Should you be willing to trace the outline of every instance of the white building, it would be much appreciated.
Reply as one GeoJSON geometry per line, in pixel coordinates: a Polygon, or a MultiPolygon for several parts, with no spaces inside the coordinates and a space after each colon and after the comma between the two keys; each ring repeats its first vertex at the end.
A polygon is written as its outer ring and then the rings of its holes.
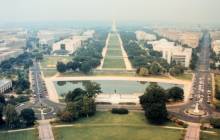
{"type": "Polygon", "coordinates": [[[137,31],[135,32],[137,40],[139,41],[143,40],[144,41],[151,41],[156,40],[156,36],[152,34],[147,33],[143,31],[137,31]]]}
{"type": "Polygon", "coordinates": [[[92,38],[93,38],[93,37],[95,33],[95,31],[93,30],[88,30],[84,32],[83,31],[83,35],[81,35],[87,37],[87,39],[92,38]]]}
{"type": "Polygon", "coordinates": [[[61,50],[65,50],[68,51],[69,54],[72,54],[77,48],[81,47],[81,39],[79,38],[74,37],[66,39],[65,39],[58,42],[54,43],[52,48],[53,50],[53,52],[61,50]]]}
{"type": "Polygon", "coordinates": [[[60,41],[53,44],[52,48],[53,52],[60,51],[58,50],[63,50],[68,51],[68,54],[72,54],[74,52],[80,47],[82,46],[82,42],[87,40],[93,37],[95,32],[94,30],[89,30],[85,32],[80,36],[73,36],[70,38],[65,39],[60,41]]]}
{"type": "Polygon", "coordinates": [[[170,42],[165,39],[160,39],[162,40],[149,42],[147,43],[152,44],[154,50],[157,51],[162,52],[162,57],[167,60],[167,61],[169,64],[173,61],[176,61],[176,63],[180,63],[182,65],[186,67],[189,67],[191,59],[192,51],[192,49],[190,48],[185,48],[181,46],[175,46],[175,44],[174,42],[170,42]]]}
{"type": "Polygon", "coordinates": [[[4,48],[0,48],[0,63],[11,58],[14,58],[23,53],[23,50],[21,49],[15,49],[3,47],[4,48]]]}
{"type": "Polygon", "coordinates": [[[217,54],[220,54],[220,40],[214,40],[212,43],[212,47],[213,51],[217,54]]]}
{"type": "Polygon", "coordinates": [[[12,87],[12,81],[11,80],[3,79],[1,80],[0,81],[0,93],[3,93],[7,90],[12,87]]]}

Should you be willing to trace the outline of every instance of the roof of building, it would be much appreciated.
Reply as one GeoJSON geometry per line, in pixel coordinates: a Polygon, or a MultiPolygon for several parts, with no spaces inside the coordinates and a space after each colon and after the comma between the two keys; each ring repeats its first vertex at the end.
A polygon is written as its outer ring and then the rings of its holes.
{"type": "Polygon", "coordinates": [[[11,82],[11,80],[7,79],[1,79],[0,82],[0,87],[9,82],[11,82]]]}

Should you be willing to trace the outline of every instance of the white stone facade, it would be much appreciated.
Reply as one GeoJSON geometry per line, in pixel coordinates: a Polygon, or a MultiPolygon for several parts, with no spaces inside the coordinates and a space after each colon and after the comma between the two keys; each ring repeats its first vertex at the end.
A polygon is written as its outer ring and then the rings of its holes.
{"type": "Polygon", "coordinates": [[[4,48],[0,48],[0,63],[11,58],[14,58],[23,53],[23,50],[22,49],[18,49],[4,48]]]}
{"type": "Polygon", "coordinates": [[[220,54],[220,40],[214,40],[212,43],[212,47],[213,51],[217,54],[220,54]]]}
{"type": "Polygon", "coordinates": [[[156,40],[156,36],[152,34],[147,33],[143,31],[137,31],[135,32],[136,36],[136,37],[138,41],[142,40],[145,41],[151,41],[156,40]]]}
{"type": "Polygon", "coordinates": [[[69,54],[71,54],[75,52],[78,48],[82,46],[82,42],[87,40],[93,37],[95,33],[95,31],[93,30],[88,30],[84,32],[82,32],[84,33],[80,36],[75,35],[71,37],[60,41],[53,44],[52,49],[54,53],[54,51],[63,50],[61,49],[68,51],[69,54]]]}
{"type": "Polygon", "coordinates": [[[53,52],[59,50],[65,50],[69,52],[69,54],[72,54],[77,48],[81,47],[81,39],[73,37],[71,38],[62,40],[58,42],[54,43],[52,48],[53,50],[53,52]]]}
{"type": "Polygon", "coordinates": [[[7,90],[12,87],[12,81],[11,80],[3,79],[4,80],[0,80],[0,93],[3,93],[7,90]]]}
{"type": "Polygon", "coordinates": [[[170,42],[165,39],[162,39],[158,41],[152,41],[147,43],[152,44],[154,50],[157,51],[161,52],[164,59],[166,59],[169,64],[173,61],[175,61],[186,67],[189,67],[191,59],[192,53],[192,49],[190,48],[185,48],[179,45],[180,46],[176,46],[174,42],[170,42]]]}

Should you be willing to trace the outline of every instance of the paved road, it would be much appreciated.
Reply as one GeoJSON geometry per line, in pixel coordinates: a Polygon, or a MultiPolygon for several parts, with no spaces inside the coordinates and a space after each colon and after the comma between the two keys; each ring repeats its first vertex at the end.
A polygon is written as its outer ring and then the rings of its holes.
{"type": "Polygon", "coordinates": [[[46,88],[43,80],[42,77],[39,66],[38,62],[34,61],[33,66],[30,70],[30,72],[32,75],[32,81],[33,85],[32,89],[34,94],[33,97],[34,97],[34,101],[32,102],[26,102],[24,105],[20,106],[19,106],[15,109],[20,112],[22,109],[27,108],[32,108],[35,110],[36,116],[39,119],[37,120],[41,120],[42,119],[42,115],[39,111],[40,111],[40,108],[45,107],[50,108],[50,111],[45,113],[44,114],[44,118],[47,119],[53,118],[56,117],[56,113],[60,110],[62,110],[65,106],[62,104],[55,103],[48,100],[48,96],[46,88]],[[37,109],[38,111],[36,111],[37,109]]]}
{"type": "Polygon", "coordinates": [[[210,45],[211,41],[210,38],[209,33],[204,33],[203,38],[203,39],[200,44],[200,49],[198,62],[196,67],[195,76],[193,80],[193,83],[191,100],[185,105],[177,107],[173,107],[169,108],[170,113],[177,116],[184,120],[194,122],[199,122],[201,118],[209,118],[213,112],[215,110],[211,107],[210,103],[211,99],[212,83],[211,79],[209,59],[210,55],[210,45]],[[185,110],[190,109],[194,109],[196,104],[197,102],[199,105],[199,109],[204,111],[206,112],[206,116],[201,117],[197,117],[185,114],[185,110]]]}
{"type": "Polygon", "coordinates": [[[37,99],[35,103],[36,104],[32,104],[32,107],[35,107],[41,109],[40,112],[37,117],[40,119],[38,129],[39,135],[39,139],[42,140],[54,140],[54,138],[51,125],[49,120],[45,120],[49,117],[54,117],[54,115],[56,115],[55,105],[52,106],[49,101],[48,103],[45,97],[47,97],[47,93],[46,88],[42,79],[42,78],[38,62],[34,61],[33,70],[32,68],[33,80],[34,85],[33,88],[34,92],[37,98],[37,99]],[[46,113],[43,112],[43,107],[46,107],[51,108],[51,111],[46,113]]]}

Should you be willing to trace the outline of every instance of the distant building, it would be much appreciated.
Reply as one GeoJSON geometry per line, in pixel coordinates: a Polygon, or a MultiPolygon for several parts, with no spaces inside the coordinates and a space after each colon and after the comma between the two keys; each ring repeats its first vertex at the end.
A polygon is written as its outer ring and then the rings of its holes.
{"type": "Polygon", "coordinates": [[[95,33],[95,30],[88,30],[82,33],[84,34],[82,36],[86,37],[88,39],[93,37],[95,33]]]}
{"type": "Polygon", "coordinates": [[[217,54],[220,54],[220,40],[214,40],[212,43],[212,47],[213,51],[217,54]]]}
{"type": "Polygon", "coordinates": [[[180,63],[182,65],[186,67],[189,67],[191,59],[192,51],[192,49],[190,48],[185,48],[181,46],[175,46],[175,44],[174,42],[170,42],[165,39],[160,39],[162,40],[149,42],[147,43],[152,44],[154,50],[162,53],[162,57],[167,60],[167,61],[169,64],[173,61],[177,62],[175,63],[180,63]]]}
{"type": "Polygon", "coordinates": [[[67,54],[72,54],[77,48],[81,47],[81,39],[72,37],[72,38],[65,39],[58,42],[54,43],[52,49],[55,54],[56,52],[57,51],[66,51],[69,53],[67,54]]]}
{"type": "Polygon", "coordinates": [[[55,53],[61,51],[65,51],[69,54],[71,54],[77,50],[78,48],[82,46],[82,42],[87,40],[93,37],[95,32],[94,30],[89,30],[85,32],[80,36],[74,36],[70,38],[64,39],[58,42],[54,43],[52,47],[53,53],[55,53]]]}
{"type": "Polygon", "coordinates": [[[0,48],[0,63],[11,58],[14,58],[23,53],[23,49],[15,49],[3,47],[4,48],[0,48]]]}
{"type": "Polygon", "coordinates": [[[165,29],[159,29],[154,31],[163,37],[166,38],[167,38],[173,41],[177,41],[184,45],[186,45],[192,48],[194,48],[198,47],[200,38],[201,38],[202,34],[201,32],[195,31],[188,31],[173,29],[171,29],[167,28],[169,29],[163,28],[165,29]]]}
{"type": "Polygon", "coordinates": [[[1,80],[0,81],[0,93],[4,93],[4,92],[12,87],[12,81],[11,80],[3,79],[1,80]]]}
{"type": "Polygon", "coordinates": [[[152,34],[147,33],[143,31],[137,31],[135,32],[136,36],[136,37],[138,41],[142,40],[145,41],[151,41],[156,40],[156,36],[152,34]]]}

